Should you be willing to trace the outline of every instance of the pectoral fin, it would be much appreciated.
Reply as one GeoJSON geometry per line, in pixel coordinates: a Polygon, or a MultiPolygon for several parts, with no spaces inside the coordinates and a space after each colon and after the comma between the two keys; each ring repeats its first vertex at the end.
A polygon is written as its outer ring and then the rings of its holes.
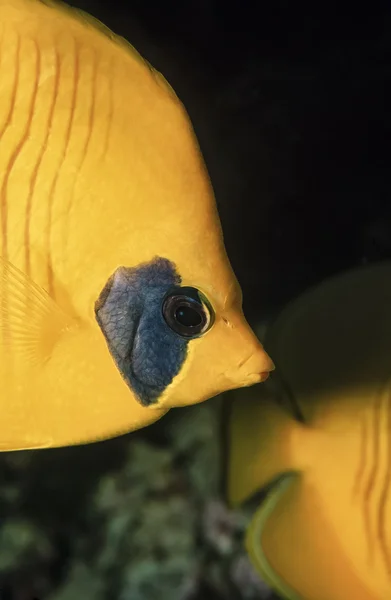
{"type": "Polygon", "coordinates": [[[30,365],[40,363],[49,357],[53,347],[63,332],[73,325],[74,319],[65,313],[43,288],[37,284],[28,276],[10,262],[0,256],[0,344],[6,349],[5,356],[10,355],[15,360],[20,359],[27,361],[30,365]]]}

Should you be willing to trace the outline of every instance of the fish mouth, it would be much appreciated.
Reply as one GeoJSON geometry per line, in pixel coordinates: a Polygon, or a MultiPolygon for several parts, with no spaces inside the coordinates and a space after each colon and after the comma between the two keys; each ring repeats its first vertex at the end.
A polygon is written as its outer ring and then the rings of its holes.
{"type": "Polygon", "coordinates": [[[250,385],[254,384],[255,383],[262,383],[266,381],[269,378],[271,371],[262,371],[264,372],[252,373],[248,374],[248,378],[250,381],[250,385]]]}
{"type": "Polygon", "coordinates": [[[260,378],[260,382],[264,382],[265,381],[269,378],[271,371],[264,371],[259,374],[260,378]]]}

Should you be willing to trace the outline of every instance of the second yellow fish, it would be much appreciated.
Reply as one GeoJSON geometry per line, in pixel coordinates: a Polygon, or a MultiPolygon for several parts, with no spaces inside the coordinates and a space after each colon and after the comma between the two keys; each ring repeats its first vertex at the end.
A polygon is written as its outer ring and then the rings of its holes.
{"type": "Polygon", "coordinates": [[[159,419],[170,407],[199,402],[225,390],[262,381],[274,367],[242,315],[240,289],[227,258],[211,185],[187,113],[167,82],[142,59],[132,47],[86,15],[65,6],[32,0],[0,0],[0,407],[1,415],[0,450],[60,446],[110,437],[145,425],[159,419]]]}
{"type": "Polygon", "coordinates": [[[231,501],[235,504],[262,490],[266,492],[254,517],[247,536],[247,547],[254,564],[264,578],[287,600],[390,600],[391,593],[391,262],[385,262],[346,272],[328,280],[304,294],[286,308],[269,330],[266,340],[285,392],[262,397],[255,391],[234,403],[230,425],[231,451],[229,490],[231,501]]]}

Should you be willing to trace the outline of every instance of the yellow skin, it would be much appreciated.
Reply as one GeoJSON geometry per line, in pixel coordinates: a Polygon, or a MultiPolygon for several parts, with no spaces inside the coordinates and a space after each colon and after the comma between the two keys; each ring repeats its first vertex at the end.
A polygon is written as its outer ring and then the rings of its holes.
{"type": "Polygon", "coordinates": [[[241,292],[226,255],[212,188],[187,113],[168,84],[125,42],[86,15],[65,7],[32,0],[0,0],[0,274],[0,312],[1,450],[62,446],[111,437],[153,423],[173,407],[200,402],[225,390],[258,382],[274,366],[244,319],[241,307],[241,292]],[[155,404],[145,407],[121,377],[96,319],[95,304],[111,275],[120,267],[135,267],[161,256],[173,262],[184,286],[194,286],[204,294],[215,311],[215,323],[206,334],[189,342],[187,360],[155,404]]]}
{"type": "Polygon", "coordinates": [[[229,478],[229,495],[234,505],[244,501],[267,484],[272,485],[254,517],[247,536],[247,547],[254,564],[266,581],[285,598],[292,600],[390,600],[391,590],[391,263],[385,263],[352,271],[329,281],[301,297],[284,311],[270,331],[267,347],[276,363],[277,372],[294,399],[294,404],[283,396],[278,404],[270,395],[262,400],[253,388],[246,399],[234,403],[230,422],[231,454],[229,478]],[[293,404],[300,407],[303,423],[293,417],[293,404]]]}

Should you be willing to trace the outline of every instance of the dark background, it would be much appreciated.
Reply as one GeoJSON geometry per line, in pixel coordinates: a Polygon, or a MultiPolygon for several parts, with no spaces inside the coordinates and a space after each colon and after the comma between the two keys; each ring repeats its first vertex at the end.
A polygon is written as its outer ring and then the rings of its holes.
{"type": "MultiPolygon", "coordinates": [[[[389,85],[391,74],[391,8],[373,3],[333,11],[328,3],[300,9],[295,2],[256,3],[252,0],[231,1],[189,0],[185,2],[136,0],[129,2],[88,0],[76,3],[129,40],[170,82],[190,113],[211,176],[224,229],[227,249],[244,292],[246,314],[257,327],[303,289],[344,268],[391,256],[390,137],[389,85]]],[[[219,480],[224,461],[220,441],[220,400],[172,412],[158,424],[124,438],[84,447],[31,453],[2,454],[0,462],[0,600],[199,600],[257,600],[268,597],[247,564],[242,546],[246,515],[228,510],[220,493],[219,480]]]]}
{"type": "Polygon", "coordinates": [[[391,255],[390,223],[391,215],[389,161],[390,125],[389,95],[391,36],[391,9],[384,3],[334,9],[318,3],[304,9],[291,2],[256,3],[249,0],[235,0],[229,3],[210,0],[114,2],[92,0],[77,4],[102,20],[117,32],[129,38],[147,59],[166,76],[184,103],[191,117],[205,157],[215,190],[230,257],[243,287],[247,311],[258,316],[260,310],[269,311],[320,278],[363,261],[391,255]]]}

